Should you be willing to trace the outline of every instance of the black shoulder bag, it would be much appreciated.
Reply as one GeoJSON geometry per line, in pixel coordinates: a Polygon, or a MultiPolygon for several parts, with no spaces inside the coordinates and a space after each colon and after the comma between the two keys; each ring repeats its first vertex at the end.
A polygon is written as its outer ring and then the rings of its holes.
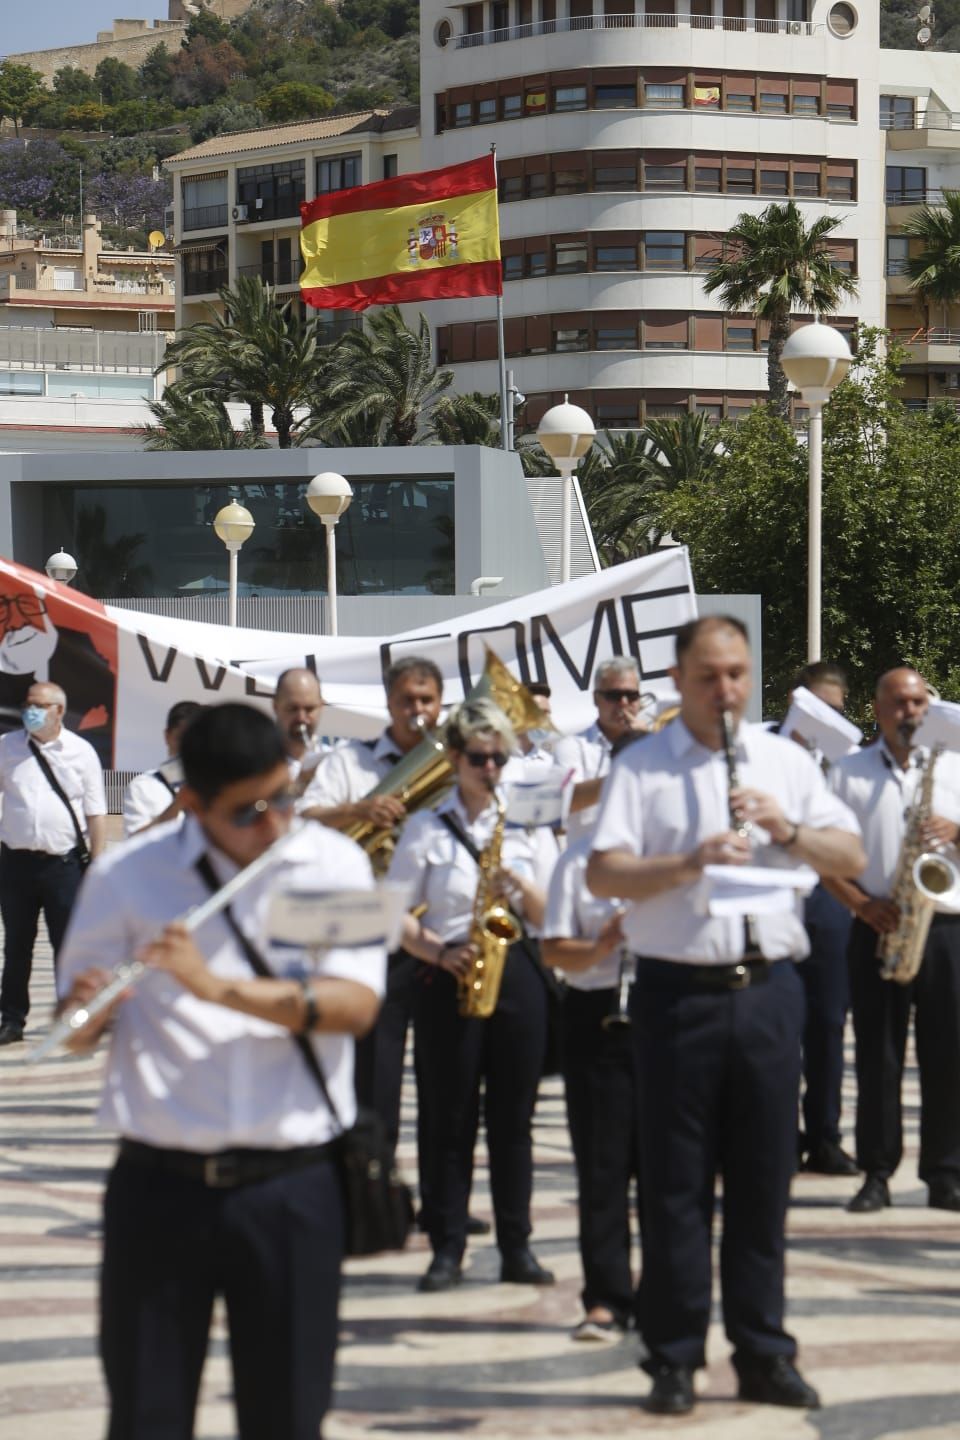
{"type": "MultiPolygon", "coordinates": [[[[410,1188],[400,1179],[380,1115],[369,1109],[360,1109],[353,1128],[345,1128],[329,1093],[323,1069],[306,1034],[291,1035],[338,1128],[338,1158],[343,1189],[346,1230],[346,1252],[348,1256],[367,1256],[389,1250],[403,1250],[412,1225],[414,1210],[410,1188]]],[[[239,925],[229,906],[221,912],[255,973],[262,978],[277,978],[239,925]]],[[[207,856],[202,854],[195,867],[212,893],[221,888],[207,856]]]]}
{"type": "MultiPolygon", "coordinates": [[[[560,1013],[563,997],[563,985],[556,975],[542,964],[536,939],[524,933],[512,948],[521,951],[534,967],[546,989],[547,1001],[547,1042],[543,1070],[543,1076],[559,1074],[561,1070],[561,1034],[560,1013]]],[[[454,815],[447,811],[435,814],[437,818],[462,846],[476,863],[480,863],[480,851],[454,815]]]]}
{"type": "Polygon", "coordinates": [[[28,745],[51,787],[67,808],[75,831],[77,856],[83,870],[88,867],[92,859],[86,838],[80,825],[72,804],[39,746],[30,738],[28,745]]]}

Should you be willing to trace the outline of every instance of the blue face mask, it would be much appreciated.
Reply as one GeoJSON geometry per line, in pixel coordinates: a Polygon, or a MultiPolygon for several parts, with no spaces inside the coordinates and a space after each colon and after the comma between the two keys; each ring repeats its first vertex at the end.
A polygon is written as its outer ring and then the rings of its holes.
{"type": "Polygon", "coordinates": [[[21,712],[22,721],[25,729],[31,733],[36,733],[44,727],[47,719],[47,708],[36,705],[28,705],[21,712]]]}

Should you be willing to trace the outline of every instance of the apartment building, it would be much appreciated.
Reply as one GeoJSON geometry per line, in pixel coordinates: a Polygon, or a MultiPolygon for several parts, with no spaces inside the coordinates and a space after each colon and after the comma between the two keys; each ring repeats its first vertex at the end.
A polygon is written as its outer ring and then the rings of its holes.
{"type": "MultiPolygon", "coordinates": [[[[825,213],[840,219],[833,253],[859,279],[859,294],[833,323],[884,322],[882,149],[878,138],[878,7],[824,0],[476,0],[452,5],[426,0],[421,10],[422,167],[465,161],[496,145],[500,186],[506,352],[533,421],[567,393],[603,426],[633,427],[654,416],[690,411],[735,417],[766,392],[765,334],[752,315],[729,315],[703,291],[702,276],[736,216],[794,196],[809,221],[825,213]]],[[[431,306],[440,359],[453,365],[459,390],[497,390],[494,302],[480,298],[431,306]]]]}
{"type": "MultiPolygon", "coordinates": [[[[217,290],[245,275],[257,276],[299,304],[299,280],[302,268],[299,241],[301,204],[321,194],[419,169],[419,111],[412,106],[394,110],[374,110],[219,136],[182,152],[165,163],[174,178],[174,232],[181,271],[176,310],[178,328],[207,316],[207,306],[217,303],[217,290]]],[[[349,312],[320,313],[332,335],[354,319],[349,312]]]]}
{"type": "Polygon", "coordinates": [[[946,191],[960,191],[960,54],[881,51],[880,122],[885,151],[887,325],[907,348],[908,358],[903,368],[905,401],[914,408],[923,408],[940,399],[960,399],[960,302],[928,309],[912,286],[906,271],[908,257],[917,251],[919,244],[902,233],[903,224],[924,205],[937,206],[946,191]]]}

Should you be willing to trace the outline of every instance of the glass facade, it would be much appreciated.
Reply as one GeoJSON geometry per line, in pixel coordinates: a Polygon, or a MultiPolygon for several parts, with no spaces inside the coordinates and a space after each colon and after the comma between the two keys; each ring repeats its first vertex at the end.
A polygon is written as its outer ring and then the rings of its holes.
{"type": "MultiPolygon", "coordinates": [[[[44,554],[66,545],[80,560],[79,587],[98,598],[169,597],[226,589],[227,552],[212,530],[213,517],[230,500],[240,501],[254,516],[256,530],[239,555],[239,577],[241,594],[313,594],[326,592],[325,539],[322,524],[306,507],[307,480],[269,484],[165,485],[46,485],[41,486],[44,554]]],[[[344,595],[453,594],[455,590],[454,479],[351,479],[355,500],[337,527],[338,589],[344,595]]]]}

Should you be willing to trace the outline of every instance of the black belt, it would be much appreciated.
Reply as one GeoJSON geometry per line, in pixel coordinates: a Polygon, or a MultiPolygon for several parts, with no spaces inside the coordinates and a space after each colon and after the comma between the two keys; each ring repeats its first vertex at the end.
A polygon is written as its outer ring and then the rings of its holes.
{"type": "Polygon", "coordinates": [[[315,1164],[332,1153],[335,1142],[315,1146],[284,1149],[231,1149],[209,1154],[157,1147],[130,1139],[121,1139],[119,1157],[138,1166],[171,1172],[200,1182],[209,1188],[226,1189],[267,1180],[285,1172],[296,1170],[315,1164]]]}
{"type": "Polygon", "coordinates": [[[29,857],[43,859],[76,860],[80,858],[79,848],[75,846],[66,852],[50,852],[27,848],[12,847],[3,842],[0,845],[0,852],[20,858],[29,857]]]}
{"type": "Polygon", "coordinates": [[[690,988],[718,990],[738,990],[766,982],[770,977],[775,962],[769,962],[764,959],[746,959],[728,964],[698,965],[664,960],[653,957],[637,956],[638,968],[651,974],[669,979],[672,983],[690,988]]]}

